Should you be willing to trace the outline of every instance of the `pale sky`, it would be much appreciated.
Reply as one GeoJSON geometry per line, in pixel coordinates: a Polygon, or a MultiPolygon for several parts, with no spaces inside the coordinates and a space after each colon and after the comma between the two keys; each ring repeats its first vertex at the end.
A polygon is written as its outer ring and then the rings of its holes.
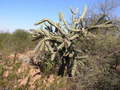
{"type": "MultiPolygon", "coordinates": [[[[84,5],[88,5],[89,8],[94,6],[97,3],[101,2],[103,0],[0,0],[0,31],[13,31],[17,29],[26,29],[35,28],[35,26],[33,24],[43,18],[49,18],[54,21],[58,20],[58,13],[62,11],[63,12],[65,13],[65,17],[68,19],[70,18],[68,18],[70,14],[69,8],[72,7],[79,8],[79,9],[81,12],[84,6],[84,5]]],[[[115,13],[119,16],[120,16],[120,9],[119,7],[115,13]]]]}

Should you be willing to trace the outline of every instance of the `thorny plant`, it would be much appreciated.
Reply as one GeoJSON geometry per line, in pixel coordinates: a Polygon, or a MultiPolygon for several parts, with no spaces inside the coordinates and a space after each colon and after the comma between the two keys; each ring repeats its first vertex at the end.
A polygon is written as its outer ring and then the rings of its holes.
{"type": "Polygon", "coordinates": [[[35,51],[35,55],[36,59],[38,57],[40,58],[33,61],[36,62],[40,64],[45,61],[54,63],[53,67],[55,67],[55,64],[58,64],[58,75],[64,76],[66,71],[66,73],[69,77],[74,76],[76,75],[77,69],[76,70],[78,63],[83,65],[82,60],[82,59],[87,58],[87,55],[82,56],[83,51],[76,48],[76,42],[80,41],[82,37],[83,38],[90,40],[91,38],[95,38],[97,36],[93,33],[92,33],[93,31],[98,29],[99,28],[109,28],[114,27],[111,21],[107,20],[104,20],[105,16],[106,15],[103,15],[99,18],[95,24],[91,25],[88,24],[86,16],[87,10],[87,8],[86,5],[81,16],[78,17],[78,10],[76,9],[70,9],[70,10],[72,14],[72,21],[73,22],[69,23],[64,19],[64,14],[62,13],[59,14],[59,22],[54,22],[49,19],[44,19],[35,24],[36,25],[41,25],[41,28],[37,30],[32,30],[33,34],[33,40],[35,41],[39,41],[37,45],[34,50],[35,51]]]}

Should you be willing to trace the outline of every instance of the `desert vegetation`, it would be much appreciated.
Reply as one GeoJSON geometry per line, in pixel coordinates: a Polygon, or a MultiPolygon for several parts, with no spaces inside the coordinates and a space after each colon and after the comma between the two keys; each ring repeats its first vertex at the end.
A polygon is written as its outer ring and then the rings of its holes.
{"type": "Polygon", "coordinates": [[[2,90],[6,89],[11,90],[47,90],[45,89],[52,90],[120,90],[120,29],[119,24],[120,26],[120,21],[119,17],[112,16],[110,12],[112,12],[115,8],[119,6],[117,2],[111,2],[112,0],[107,1],[109,2],[104,2],[99,5],[98,9],[99,13],[91,12],[90,13],[86,5],[81,15],[79,15],[78,9],[70,8],[71,16],[71,20],[67,21],[64,17],[64,13],[59,13],[59,21],[55,22],[50,19],[45,18],[34,24],[36,25],[40,25],[40,28],[27,31],[19,29],[12,33],[0,33],[0,89],[2,90]]]}

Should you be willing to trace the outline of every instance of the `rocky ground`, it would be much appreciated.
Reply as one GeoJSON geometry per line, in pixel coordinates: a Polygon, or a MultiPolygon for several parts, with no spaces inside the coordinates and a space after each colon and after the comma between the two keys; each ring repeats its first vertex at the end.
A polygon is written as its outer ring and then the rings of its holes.
{"type": "Polygon", "coordinates": [[[12,54],[8,56],[2,57],[0,61],[0,90],[47,90],[45,89],[50,90],[66,90],[66,87],[67,83],[65,78],[63,78],[53,75],[42,75],[42,74],[39,69],[36,68],[23,61],[21,61],[21,58],[27,58],[28,60],[28,56],[32,55],[30,53],[32,52],[28,52],[23,54],[18,54],[15,59],[14,54],[12,54]]]}

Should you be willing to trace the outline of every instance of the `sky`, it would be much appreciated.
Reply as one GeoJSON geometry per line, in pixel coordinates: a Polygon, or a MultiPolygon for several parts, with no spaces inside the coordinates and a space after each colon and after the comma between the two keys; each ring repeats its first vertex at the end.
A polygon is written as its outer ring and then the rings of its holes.
{"type": "MultiPolygon", "coordinates": [[[[34,23],[44,18],[49,18],[54,21],[57,21],[58,19],[58,13],[60,12],[64,12],[66,18],[68,18],[70,15],[69,7],[79,8],[80,12],[81,12],[84,6],[84,5],[88,5],[89,8],[95,6],[97,2],[98,3],[99,3],[103,0],[0,0],[0,31],[15,31],[17,29],[24,29],[28,30],[34,28],[35,28],[34,23]]],[[[119,7],[115,13],[120,16],[120,9],[119,7]]]]}

